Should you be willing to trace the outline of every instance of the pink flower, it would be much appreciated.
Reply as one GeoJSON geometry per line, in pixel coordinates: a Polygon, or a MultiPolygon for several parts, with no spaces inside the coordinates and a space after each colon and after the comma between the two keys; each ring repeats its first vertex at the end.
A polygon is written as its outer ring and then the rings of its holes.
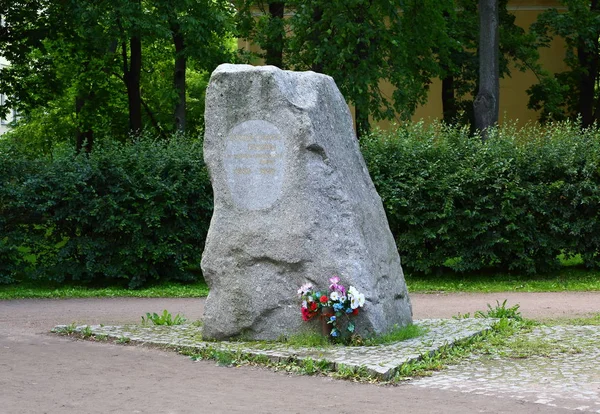
{"type": "Polygon", "coordinates": [[[330,290],[339,292],[342,296],[345,296],[346,292],[346,290],[344,286],[337,283],[340,281],[340,277],[335,276],[329,279],[331,283],[329,287],[330,290]]]}

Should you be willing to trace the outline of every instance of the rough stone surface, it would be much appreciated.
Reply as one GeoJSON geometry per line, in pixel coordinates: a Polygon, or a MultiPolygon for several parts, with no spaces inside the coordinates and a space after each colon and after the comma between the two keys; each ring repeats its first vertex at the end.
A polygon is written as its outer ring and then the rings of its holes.
{"type": "Polygon", "coordinates": [[[273,339],[298,331],[302,323],[296,291],[302,283],[311,282],[317,287],[327,289],[329,277],[339,276],[343,284],[354,286],[366,296],[365,310],[356,319],[358,333],[384,332],[396,324],[402,326],[412,323],[411,307],[397,250],[379,197],[370,178],[356,139],[348,107],[331,77],[311,72],[287,72],[269,66],[227,65],[220,65],[212,75],[207,92],[204,157],[210,173],[214,192],[214,211],[202,259],[202,269],[210,288],[204,315],[204,334],[205,338],[224,339],[240,336],[252,339],[273,339]]]}

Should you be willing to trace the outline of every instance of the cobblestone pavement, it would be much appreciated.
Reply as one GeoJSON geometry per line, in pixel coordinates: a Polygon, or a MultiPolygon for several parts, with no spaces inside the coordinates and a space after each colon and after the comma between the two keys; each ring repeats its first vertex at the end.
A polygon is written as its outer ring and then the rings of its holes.
{"type": "MultiPolygon", "coordinates": [[[[434,389],[509,399],[548,407],[584,412],[600,413],[600,326],[538,326],[512,339],[512,346],[504,350],[500,349],[488,355],[475,354],[456,365],[451,366],[428,377],[412,380],[405,386],[434,389]],[[532,350],[536,352],[533,357],[526,354],[532,350]]],[[[192,325],[184,325],[172,327],[156,326],[106,326],[96,325],[89,327],[95,335],[106,335],[113,338],[128,338],[134,342],[164,345],[206,346],[219,347],[256,355],[266,355],[275,360],[292,356],[298,358],[325,359],[338,365],[365,367],[373,373],[385,377],[392,373],[400,365],[457,340],[469,337],[489,328],[494,319],[427,319],[414,322],[428,329],[427,334],[414,339],[390,345],[371,347],[327,347],[317,351],[272,344],[267,346],[241,342],[204,342],[200,341],[200,329],[192,325]]],[[[59,325],[55,329],[65,329],[66,325],[59,325]]],[[[84,324],[78,330],[86,329],[84,324]]]]}
{"type": "MultiPolygon", "coordinates": [[[[201,337],[201,328],[193,325],[157,326],[145,326],[136,325],[120,326],[84,325],[74,328],[80,332],[85,329],[97,336],[102,335],[119,340],[126,339],[133,342],[147,344],[181,346],[200,348],[210,347],[245,353],[251,355],[264,355],[273,360],[283,360],[293,357],[299,359],[325,360],[334,364],[335,370],[341,366],[356,368],[363,367],[371,373],[382,378],[388,378],[402,364],[419,359],[423,355],[432,353],[444,346],[451,345],[457,341],[471,337],[491,328],[497,320],[493,319],[471,318],[467,319],[426,319],[413,322],[424,328],[425,333],[418,337],[397,343],[374,346],[361,346],[343,347],[333,346],[321,348],[294,348],[283,344],[271,343],[225,342],[202,342],[201,337]]],[[[59,332],[68,329],[67,325],[59,325],[52,331],[59,332]]]]}
{"type": "Polygon", "coordinates": [[[600,326],[558,326],[552,327],[542,326],[536,328],[525,336],[515,340],[529,342],[529,346],[539,346],[545,355],[522,358],[499,355],[475,355],[457,365],[436,373],[432,376],[413,381],[411,386],[432,388],[504,398],[508,398],[576,411],[600,413],[600,326]]]}

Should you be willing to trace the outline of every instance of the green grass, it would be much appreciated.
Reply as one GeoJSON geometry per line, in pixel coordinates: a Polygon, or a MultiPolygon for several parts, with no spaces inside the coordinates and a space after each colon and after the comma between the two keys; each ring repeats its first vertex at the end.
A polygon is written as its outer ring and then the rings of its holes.
{"type": "Polygon", "coordinates": [[[397,342],[403,341],[417,337],[425,334],[426,330],[418,325],[409,325],[404,327],[399,327],[395,326],[392,330],[386,333],[370,338],[364,339],[363,345],[372,346],[397,342]]]}
{"type": "Polygon", "coordinates": [[[515,291],[530,292],[577,291],[600,291],[600,272],[583,269],[574,266],[566,267],[555,273],[544,275],[486,274],[471,274],[467,275],[457,274],[445,274],[441,276],[423,276],[407,275],[406,280],[410,293],[450,292],[476,292],[485,293],[515,291]]]}
{"type": "Polygon", "coordinates": [[[564,318],[542,319],[540,322],[547,325],[570,325],[574,326],[583,325],[589,325],[600,326],[600,313],[587,317],[569,318],[564,318]]]}
{"type": "Polygon", "coordinates": [[[71,284],[64,285],[35,282],[26,282],[18,284],[6,285],[0,285],[0,300],[31,298],[79,298],[102,297],[133,297],[152,298],[175,297],[204,297],[208,295],[208,287],[204,281],[191,284],[168,283],[135,290],[132,290],[120,287],[106,287],[102,288],[92,287],[71,284]]]}
{"type": "Polygon", "coordinates": [[[292,335],[285,341],[287,345],[295,347],[324,347],[331,346],[331,344],[326,337],[319,333],[310,331],[305,331],[307,332],[302,332],[292,335]]]}
{"type": "MultiPolygon", "coordinates": [[[[559,271],[544,275],[532,275],[489,273],[459,274],[447,272],[441,275],[405,275],[409,293],[464,292],[480,293],[511,292],[517,291],[528,292],[587,291],[600,291],[600,271],[583,269],[581,257],[576,256],[571,258],[559,257],[563,266],[559,271]]],[[[207,297],[208,287],[204,281],[188,284],[172,282],[136,290],[132,290],[121,287],[91,287],[72,284],[64,284],[28,281],[16,284],[0,285],[0,300],[31,298],[77,298],[100,297],[143,297],[147,298],[174,297],[207,297]]]]}

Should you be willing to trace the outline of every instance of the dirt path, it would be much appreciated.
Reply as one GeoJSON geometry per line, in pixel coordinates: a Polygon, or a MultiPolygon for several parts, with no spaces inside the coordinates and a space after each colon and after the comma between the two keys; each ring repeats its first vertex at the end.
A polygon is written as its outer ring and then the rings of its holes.
{"type": "MultiPolygon", "coordinates": [[[[436,389],[419,388],[408,384],[392,387],[358,384],[326,378],[294,376],[258,368],[226,368],[217,366],[211,361],[192,362],[186,357],[154,349],[79,341],[47,334],[48,330],[56,324],[73,322],[115,324],[136,322],[147,312],[157,312],[167,308],[172,314],[181,313],[193,320],[202,316],[203,301],[198,299],[75,299],[71,300],[32,300],[0,301],[0,413],[201,413],[205,412],[230,413],[304,413],[313,411],[339,413],[387,413],[398,412],[421,413],[439,412],[450,413],[504,413],[571,412],[566,410],[515,400],[436,389]]],[[[550,293],[544,294],[502,293],[500,294],[412,295],[415,318],[447,317],[486,309],[486,304],[507,299],[509,306],[519,303],[525,316],[539,318],[555,318],[587,315],[600,312],[600,293],[550,293]]]]}

